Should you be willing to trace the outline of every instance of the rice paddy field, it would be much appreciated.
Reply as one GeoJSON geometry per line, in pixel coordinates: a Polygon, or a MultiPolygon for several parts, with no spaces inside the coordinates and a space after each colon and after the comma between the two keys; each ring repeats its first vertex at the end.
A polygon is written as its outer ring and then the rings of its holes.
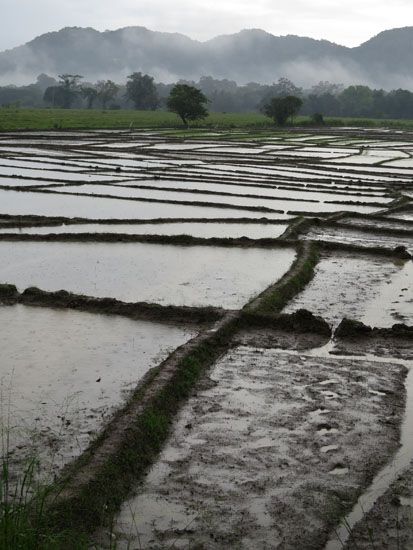
{"type": "Polygon", "coordinates": [[[413,134],[409,129],[369,128],[290,129],[283,131],[236,129],[90,129],[0,133],[0,317],[1,324],[0,405],[3,462],[10,473],[9,491],[12,495],[34,458],[36,478],[47,484],[53,497],[46,505],[49,527],[88,534],[90,548],[296,549],[411,548],[413,537],[413,134]]]}

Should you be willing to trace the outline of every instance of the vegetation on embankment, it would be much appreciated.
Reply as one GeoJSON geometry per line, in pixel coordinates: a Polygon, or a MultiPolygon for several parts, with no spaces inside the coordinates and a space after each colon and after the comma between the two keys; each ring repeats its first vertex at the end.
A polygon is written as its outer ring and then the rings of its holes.
{"type": "MultiPolygon", "coordinates": [[[[115,129],[176,128],[183,128],[182,124],[179,119],[174,113],[159,111],[111,110],[105,111],[81,109],[24,109],[2,108],[0,112],[0,131],[32,130],[105,129],[115,129]]],[[[229,129],[234,128],[257,129],[271,129],[276,131],[277,127],[265,116],[259,113],[210,113],[205,120],[191,123],[191,128],[208,128],[229,129]]],[[[325,117],[325,126],[383,127],[407,129],[413,129],[413,120],[408,120],[361,118],[344,118],[325,117]]],[[[312,126],[311,117],[298,116],[294,122],[294,126],[312,126]]],[[[281,128],[277,130],[284,133],[287,128],[281,128]]],[[[188,134],[188,129],[182,132],[188,134]]]]}
{"type": "Polygon", "coordinates": [[[318,248],[316,244],[309,241],[299,243],[297,250],[297,257],[289,272],[288,272],[276,283],[270,287],[244,308],[244,313],[275,314],[279,313],[292,298],[294,297],[310,282],[314,275],[314,271],[319,259],[318,248]]]}

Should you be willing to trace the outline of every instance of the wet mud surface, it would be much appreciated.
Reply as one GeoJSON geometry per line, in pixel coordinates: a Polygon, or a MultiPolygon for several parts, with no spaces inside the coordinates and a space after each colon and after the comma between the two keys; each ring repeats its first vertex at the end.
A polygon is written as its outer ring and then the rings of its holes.
{"type": "MultiPolygon", "coordinates": [[[[323,353],[323,349],[282,350],[239,345],[219,361],[199,387],[176,421],[172,435],[165,449],[135,497],[124,504],[115,526],[118,547],[167,548],[321,548],[340,511],[351,503],[379,466],[384,464],[398,444],[398,426],[402,412],[405,367],[391,362],[380,363],[371,358],[362,361],[323,353]]],[[[272,345],[278,343],[276,333],[272,345]]]]}

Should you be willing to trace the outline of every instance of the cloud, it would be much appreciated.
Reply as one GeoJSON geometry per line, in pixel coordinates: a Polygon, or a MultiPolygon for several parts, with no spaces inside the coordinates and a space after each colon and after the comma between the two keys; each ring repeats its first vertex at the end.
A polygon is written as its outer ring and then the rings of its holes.
{"type": "Polygon", "coordinates": [[[113,0],[59,0],[57,9],[56,0],[3,0],[0,27],[0,49],[14,47],[30,40],[37,35],[67,26],[90,26],[101,30],[118,28],[123,26],[140,25],[156,30],[184,33],[194,38],[204,40],[219,34],[231,33],[246,28],[257,27],[277,35],[295,34],[328,39],[335,42],[351,46],[357,45],[386,28],[399,27],[413,20],[413,3],[409,0],[392,0],[391,6],[388,0],[320,0],[255,0],[207,0],[118,0],[114,4],[113,0]]]}

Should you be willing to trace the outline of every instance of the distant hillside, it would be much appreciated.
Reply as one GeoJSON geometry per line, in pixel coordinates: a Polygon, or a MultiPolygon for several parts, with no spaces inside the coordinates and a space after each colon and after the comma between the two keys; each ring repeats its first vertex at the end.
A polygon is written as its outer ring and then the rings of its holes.
{"type": "Polygon", "coordinates": [[[182,78],[197,79],[203,75],[232,79],[242,84],[251,81],[270,83],[285,75],[301,86],[311,85],[323,79],[343,83],[365,83],[377,87],[393,88],[402,87],[413,88],[413,27],[385,31],[357,48],[347,48],[327,41],[295,36],[277,37],[258,29],[244,30],[236,34],[220,36],[206,42],[193,40],[181,34],[155,32],[142,27],[130,27],[112,31],[99,32],[91,28],[80,28],[76,27],[45,34],[22,46],[0,53],[0,82],[14,84],[33,81],[38,74],[45,73],[53,76],[65,72],[83,74],[87,79],[110,78],[120,81],[131,72],[140,70],[152,74],[158,80],[169,82],[182,78]]]}

